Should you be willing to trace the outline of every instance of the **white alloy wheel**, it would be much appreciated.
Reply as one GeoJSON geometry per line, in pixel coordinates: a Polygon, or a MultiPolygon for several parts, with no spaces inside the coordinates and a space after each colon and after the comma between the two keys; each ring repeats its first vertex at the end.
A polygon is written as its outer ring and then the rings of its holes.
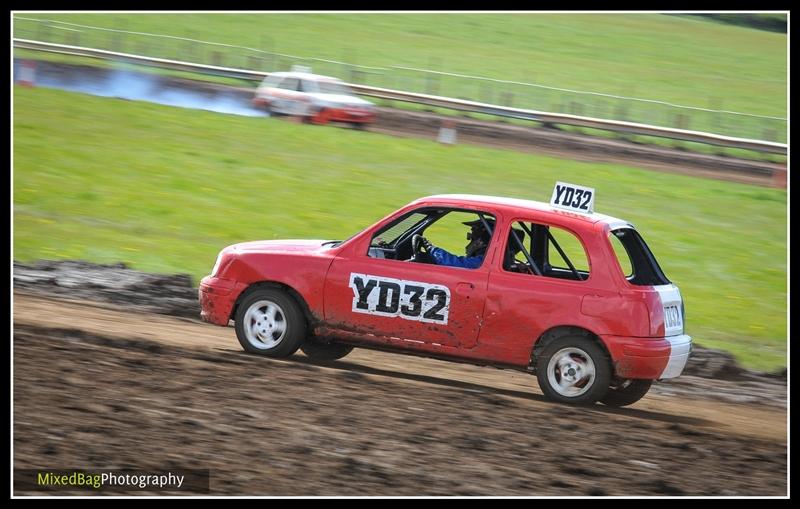
{"type": "Polygon", "coordinates": [[[259,350],[269,350],[278,346],[286,335],[287,327],[287,320],[283,309],[276,303],[270,300],[258,300],[249,306],[244,316],[244,333],[250,345],[259,350]]]}
{"type": "Polygon", "coordinates": [[[547,368],[547,379],[553,390],[562,396],[569,398],[581,396],[591,389],[595,381],[596,375],[595,365],[591,357],[582,349],[575,347],[566,347],[558,351],[550,358],[547,368]]]}

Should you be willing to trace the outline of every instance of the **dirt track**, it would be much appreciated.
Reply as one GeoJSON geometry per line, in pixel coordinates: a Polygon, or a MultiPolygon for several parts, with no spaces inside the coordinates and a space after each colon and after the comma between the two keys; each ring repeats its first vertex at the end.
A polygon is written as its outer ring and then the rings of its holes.
{"type": "Polygon", "coordinates": [[[724,402],[708,391],[659,388],[629,409],[573,408],[544,401],[531,375],[360,350],[331,365],[314,365],[299,353],[289,360],[272,360],[242,353],[232,329],[216,327],[192,319],[144,313],[116,304],[56,300],[16,290],[14,308],[14,468],[211,468],[211,494],[309,495],[786,495],[786,410],[778,405],[748,405],[724,402]]]}

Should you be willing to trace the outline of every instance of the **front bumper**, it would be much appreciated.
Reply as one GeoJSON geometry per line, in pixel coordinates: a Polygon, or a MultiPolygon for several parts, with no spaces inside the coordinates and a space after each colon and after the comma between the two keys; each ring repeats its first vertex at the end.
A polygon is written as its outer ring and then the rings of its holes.
{"type": "Polygon", "coordinates": [[[642,338],[611,336],[602,337],[612,357],[616,377],[629,379],[666,379],[678,377],[682,372],[688,360],[691,350],[692,338],[686,334],[661,338],[642,338]]]}
{"type": "Polygon", "coordinates": [[[204,321],[221,326],[227,326],[231,317],[232,310],[238,296],[237,285],[235,281],[207,276],[201,280],[198,291],[198,294],[201,307],[201,316],[204,321]]]}
{"type": "Polygon", "coordinates": [[[345,108],[330,108],[330,121],[338,122],[361,123],[370,123],[374,121],[375,113],[364,110],[357,110],[345,108]]]}

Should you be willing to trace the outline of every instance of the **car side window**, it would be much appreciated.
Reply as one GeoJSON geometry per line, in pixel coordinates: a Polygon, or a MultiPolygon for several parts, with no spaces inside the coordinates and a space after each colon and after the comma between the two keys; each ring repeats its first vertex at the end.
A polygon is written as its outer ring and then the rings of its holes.
{"type": "Polygon", "coordinates": [[[278,88],[294,91],[298,90],[299,80],[295,78],[285,78],[280,84],[278,88]]]}
{"type": "Polygon", "coordinates": [[[408,213],[382,228],[374,235],[367,255],[374,258],[383,258],[472,269],[480,267],[489,244],[493,236],[495,217],[485,212],[443,208],[429,208],[408,213]],[[421,237],[415,246],[414,239],[415,235],[421,237]]]}
{"type": "Polygon", "coordinates": [[[633,275],[633,268],[630,256],[629,256],[625,247],[617,236],[613,233],[609,233],[609,238],[613,249],[625,277],[630,279],[633,275]]]}
{"type": "Polygon", "coordinates": [[[280,83],[282,82],[283,78],[279,76],[270,76],[263,81],[261,86],[267,88],[275,88],[279,87],[280,83]]]}
{"type": "Polygon", "coordinates": [[[432,244],[453,254],[458,255],[465,255],[465,244],[472,239],[467,238],[467,234],[471,232],[471,228],[463,224],[480,220],[476,213],[455,210],[446,214],[425,229],[424,235],[432,244]]]}
{"type": "Polygon", "coordinates": [[[582,244],[578,238],[573,233],[561,228],[555,227],[550,227],[549,231],[552,237],[548,243],[548,265],[553,269],[557,269],[563,272],[568,271],[573,267],[580,273],[584,273],[588,275],[590,269],[587,256],[582,244]]]}
{"type": "Polygon", "coordinates": [[[583,245],[575,234],[563,228],[555,226],[519,220],[512,222],[512,227],[508,233],[505,245],[503,267],[504,271],[521,273],[536,276],[579,281],[588,279],[590,272],[589,260],[583,245]]]}
{"type": "Polygon", "coordinates": [[[419,212],[413,212],[400,218],[382,229],[374,235],[371,243],[371,247],[384,247],[394,245],[407,232],[419,224],[429,216],[419,212]]]}

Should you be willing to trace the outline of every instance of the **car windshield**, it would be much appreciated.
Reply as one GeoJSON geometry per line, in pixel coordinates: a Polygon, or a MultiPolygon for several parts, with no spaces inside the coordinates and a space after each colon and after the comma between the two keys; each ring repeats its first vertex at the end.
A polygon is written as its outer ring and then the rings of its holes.
{"type": "Polygon", "coordinates": [[[331,94],[348,95],[352,95],[352,91],[344,84],[339,82],[325,81],[318,81],[319,93],[331,94]]]}

